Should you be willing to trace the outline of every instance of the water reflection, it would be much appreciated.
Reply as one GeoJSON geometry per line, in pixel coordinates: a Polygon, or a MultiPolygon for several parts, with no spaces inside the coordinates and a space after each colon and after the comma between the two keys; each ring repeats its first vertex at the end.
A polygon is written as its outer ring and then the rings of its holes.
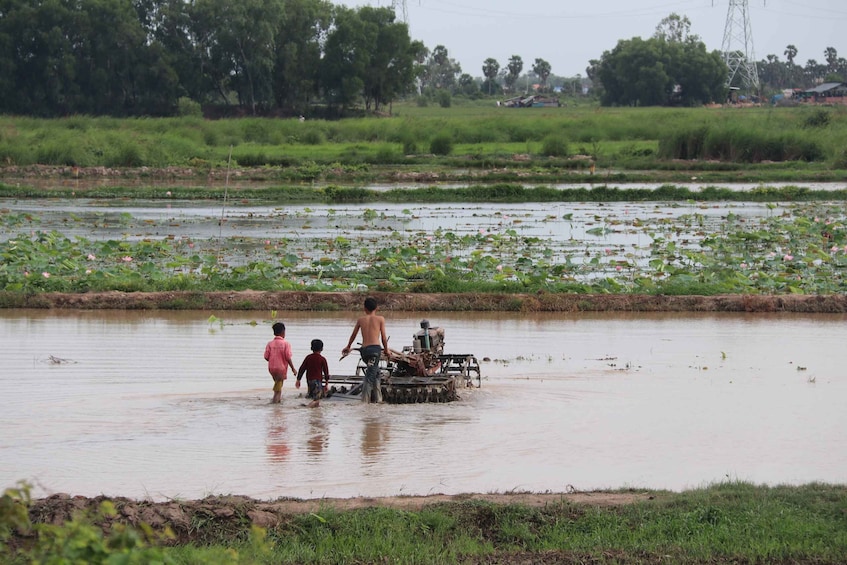
{"type": "Polygon", "coordinates": [[[275,463],[285,462],[288,458],[291,450],[288,443],[288,433],[286,424],[284,419],[283,408],[277,405],[269,408],[271,411],[267,418],[268,426],[267,440],[266,449],[270,460],[275,463]]]}
{"type": "Polygon", "coordinates": [[[329,440],[329,432],[327,426],[327,421],[322,410],[318,407],[315,409],[310,409],[309,422],[309,436],[306,448],[307,453],[312,456],[320,456],[328,446],[329,440]]]}
{"type": "Polygon", "coordinates": [[[380,415],[368,415],[363,418],[363,426],[361,450],[365,461],[370,464],[376,463],[385,450],[389,439],[389,424],[380,415]]]}

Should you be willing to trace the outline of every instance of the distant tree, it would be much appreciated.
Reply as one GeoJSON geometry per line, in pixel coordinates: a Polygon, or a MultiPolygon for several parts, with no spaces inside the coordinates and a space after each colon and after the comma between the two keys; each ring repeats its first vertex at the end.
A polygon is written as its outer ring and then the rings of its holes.
{"type": "Polygon", "coordinates": [[[789,68],[779,60],[778,56],[774,54],[768,54],[765,60],[759,62],[757,66],[759,72],[759,76],[763,91],[773,90],[774,91],[782,90],[788,86],[789,68]]]}
{"type": "Polygon", "coordinates": [[[423,69],[422,78],[425,87],[433,90],[446,89],[451,91],[456,83],[457,77],[462,73],[460,64],[453,59],[449,57],[449,53],[446,47],[442,45],[437,45],[432,51],[423,69]]]}
{"type": "Polygon", "coordinates": [[[838,64],[838,55],[837,50],[833,47],[827,47],[824,52],[827,63],[830,71],[836,71],[838,64]]]}
{"type": "Polygon", "coordinates": [[[490,96],[492,93],[492,86],[495,82],[500,69],[499,63],[493,58],[487,58],[484,62],[482,68],[483,75],[486,77],[486,90],[490,96]]]}
{"type": "Polygon", "coordinates": [[[531,71],[539,78],[542,91],[546,90],[547,80],[551,73],[551,64],[542,58],[536,58],[531,71]]]}
{"type": "Polygon", "coordinates": [[[463,73],[458,80],[459,89],[461,93],[469,97],[477,97],[480,93],[479,83],[468,73],[463,73]]]}
{"type": "Polygon", "coordinates": [[[788,44],[783,54],[786,56],[789,65],[794,65],[794,60],[798,53],[797,47],[792,44],[788,44]]]}
{"type": "Polygon", "coordinates": [[[507,65],[508,73],[504,79],[510,91],[514,90],[515,85],[523,69],[523,59],[518,55],[512,55],[507,65]]]}
{"type": "Polygon", "coordinates": [[[325,94],[331,103],[340,107],[342,112],[361,98],[364,102],[365,108],[377,110],[411,88],[415,77],[415,63],[424,45],[410,40],[407,24],[396,22],[393,9],[365,6],[354,10],[342,6],[337,9],[333,30],[327,36],[324,56],[322,62],[322,82],[325,94]]]}
{"type": "Polygon", "coordinates": [[[681,16],[675,13],[671,13],[670,15],[662,19],[657,26],[653,37],[670,42],[681,43],[687,41],[699,41],[699,37],[690,33],[691,27],[691,22],[687,16],[681,16]]]}
{"type": "Polygon", "coordinates": [[[212,69],[224,100],[228,100],[227,91],[230,87],[236,92],[240,105],[248,107],[254,115],[260,107],[269,107],[273,101],[273,75],[275,59],[275,36],[285,10],[282,0],[241,0],[234,2],[227,0],[195,0],[193,15],[198,37],[202,38],[200,51],[206,55],[208,66],[212,69]]]}
{"type": "Polygon", "coordinates": [[[803,71],[807,84],[810,85],[818,84],[822,82],[827,72],[827,66],[820,64],[814,59],[808,59],[803,69],[803,71]]]}
{"type": "Polygon", "coordinates": [[[716,51],[709,53],[701,41],[689,41],[684,43],[670,42],[654,37],[646,40],[636,37],[629,40],[621,40],[613,50],[604,52],[596,71],[604,89],[601,100],[604,105],[650,106],[655,105],[695,105],[722,98],[727,70],[720,53],[716,51]]]}
{"type": "Polygon", "coordinates": [[[603,86],[599,76],[599,69],[601,64],[601,60],[595,59],[591,59],[588,66],[586,68],[586,74],[592,85],[592,91],[595,96],[602,97],[603,90],[603,86]]]}
{"type": "Polygon", "coordinates": [[[332,20],[332,5],[324,0],[284,0],[286,8],[276,33],[274,42],[275,54],[273,77],[273,89],[275,101],[278,107],[298,113],[305,113],[311,100],[319,91],[320,71],[323,42],[329,32],[332,20]]]}

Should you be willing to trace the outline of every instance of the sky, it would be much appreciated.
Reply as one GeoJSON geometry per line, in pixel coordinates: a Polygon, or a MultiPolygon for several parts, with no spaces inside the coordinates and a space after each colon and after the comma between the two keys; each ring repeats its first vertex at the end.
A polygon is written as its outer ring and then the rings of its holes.
{"type": "MultiPolygon", "coordinates": [[[[430,49],[443,44],[451,57],[461,64],[463,72],[481,77],[484,59],[494,57],[503,68],[512,55],[518,55],[524,60],[524,70],[531,68],[533,61],[539,57],[550,63],[554,75],[565,76],[584,75],[590,59],[599,59],[604,51],[613,49],[619,40],[635,37],[649,38],[660,21],[671,13],[687,16],[692,23],[691,32],[700,36],[709,50],[721,50],[730,0],[696,0],[680,1],[657,0],[405,0],[412,39],[421,40],[430,49]]],[[[792,43],[799,50],[794,63],[803,65],[809,58],[824,62],[824,49],[834,47],[842,58],[847,56],[847,0],[748,0],[748,13],[752,30],[755,61],[763,60],[767,54],[774,54],[784,61],[785,46],[792,43]]],[[[334,3],[353,7],[365,5],[392,6],[391,0],[335,0],[334,3]]],[[[741,6],[743,0],[735,0],[734,4],[741,6]]]]}

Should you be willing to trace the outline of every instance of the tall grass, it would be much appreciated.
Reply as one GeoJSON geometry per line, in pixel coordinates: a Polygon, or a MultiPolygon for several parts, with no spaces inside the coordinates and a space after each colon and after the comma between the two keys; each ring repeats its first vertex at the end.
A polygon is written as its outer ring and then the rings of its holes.
{"type": "Polygon", "coordinates": [[[453,155],[485,160],[504,152],[528,152],[538,155],[563,153],[564,146],[553,147],[550,140],[567,140],[574,151],[584,150],[606,165],[626,168],[634,155],[612,147],[652,145],[659,148],[657,154],[639,153],[639,168],[671,159],[714,159],[733,162],[792,161],[829,161],[834,167],[843,161],[843,147],[847,146],[847,109],[771,108],[750,109],[576,108],[533,108],[517,109],[488,106],[418,107],[412,103],[394,105],[394,118],[354,118],[337,121],[260,118],[231,119],[212,121],[193,116],[156,119],[123,119],[77,116],[54,120],[0,116],[0,165],[154,166],[185,165],[198,160],[215,165],[225,162],[231,146],[238,164],[284,166],[292,162],[405,163],[409,150],[428,151],[434,140],[447,136],[453,141],[453,155]]]}

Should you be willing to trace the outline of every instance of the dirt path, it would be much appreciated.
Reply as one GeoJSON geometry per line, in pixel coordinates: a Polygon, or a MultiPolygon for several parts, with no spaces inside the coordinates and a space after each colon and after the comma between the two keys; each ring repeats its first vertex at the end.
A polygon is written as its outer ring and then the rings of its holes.
{"type": "MultiPolygon", "coordinates": [[[[810,313],[847,313],[847,295],[810,296],[806,295],[733,295],[699,296],[636,295],[532,294],[433,294],[371,293],[379,302],[383,310],[406,311],[499,311],[554,312],[604,311],[613,312],[785,312],[810,313]]],[[[0,308],[126,309],[213,310],[347,311],[360,309],[364,294],[349,292],[261,292],[255,291],[223,292],[175,292],[129,293],[112,291],[100,293],[49,293],[29,294],[0,292],[0,308]]]]}

